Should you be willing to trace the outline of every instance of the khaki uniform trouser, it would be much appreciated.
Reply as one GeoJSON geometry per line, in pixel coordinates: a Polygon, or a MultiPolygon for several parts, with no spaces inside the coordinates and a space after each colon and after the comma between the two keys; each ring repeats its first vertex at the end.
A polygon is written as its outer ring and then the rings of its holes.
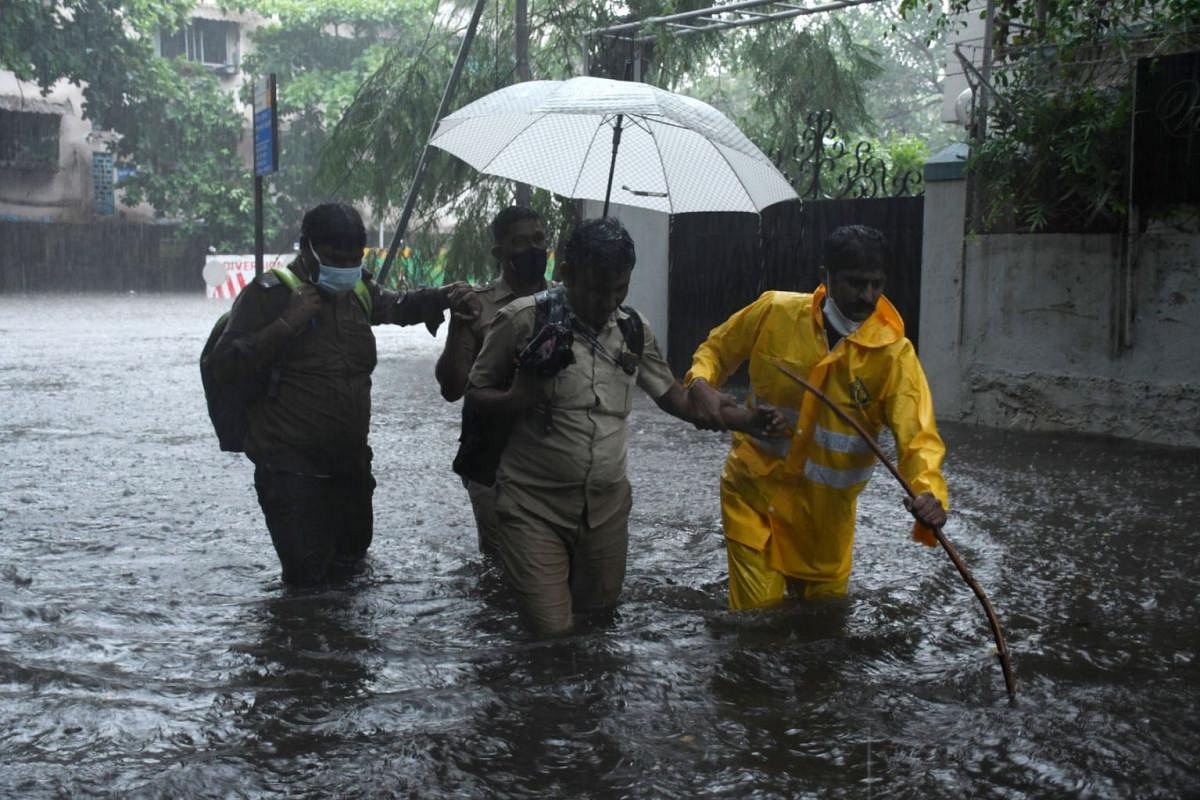
{"type": "Polygon", "coordinates": [[[496,512],[496,503],[497,489],[495,485],[490,486],[464,478],[463,482],[470,499],[477,527],[479,551],[486,555],[495,555],[498,550],[499,523],[496,512]]]}
{"type": "Polygon", "coordinates": [[[548,635],[565,633],[571,630],[574,613],[602,611],[615,607],[623,584],[628,546],[628,520],[633,498],[626,482],[624,489],[626,496],[617,513],[596,528],[589,528],[584,517],[575,527],[557,525],[526,511],[501,490],[497,496],[496,513],[500,528],[497,541],[506,579],[516,596],[524,623],[537,634],[548,635]]]}

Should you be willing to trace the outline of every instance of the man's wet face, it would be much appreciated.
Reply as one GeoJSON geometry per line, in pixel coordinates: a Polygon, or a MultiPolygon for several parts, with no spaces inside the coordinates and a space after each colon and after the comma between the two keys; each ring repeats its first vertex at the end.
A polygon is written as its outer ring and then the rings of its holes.
{"type": "Polygon", "coordinates": [[[845,267],[829,274],[828,292],[836,305],[847,318],[854,322],[863,322],[874,312],[877,302],[883,291],[886,281],[886,272],[883,265],[870,265],[845,267]]]}
{"type": "Polygon", "coordinates": [[[495,256],[503,263],[508,263],[515,256],[532,248],[546,249],[547,239],[543,223],[537,219],[528,218],[519,220],[511,225],[506,233],[496,245],[494,251],[495,256]]]}
{"type": "Polygon", "coordinates": [[[575,312],[583,321],[594,328],[599,328],[618,308],[627,296],[632,272],[632,268],[619,271],[585,266],[571,268],[567,276],[567,285],[568,297],[575,312]]]}

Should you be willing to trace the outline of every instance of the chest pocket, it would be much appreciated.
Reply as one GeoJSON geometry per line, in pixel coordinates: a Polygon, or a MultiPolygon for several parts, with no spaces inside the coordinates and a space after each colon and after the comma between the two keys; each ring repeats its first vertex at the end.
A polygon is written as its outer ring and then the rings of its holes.
{"type": "Polygon", "coordinates": [[[376,365],[377,357],[375,339],[365,310],[351,293],[347,291],[330,303],[324,303],[311,328],[295,338],[289,345],[288,360],[298,371],[328,375],[343,375],[350,376],[371,373],[376,365]]]}
{"type": "Polygon", "coordinates": [[[623,369],[603,358],[596,358],[596,373],[595,392],[599,411],[623,419],[629,415],[632,403],[632,390],[635,380],[635,376],[628,375],[623,369]]]}
{"type": "Polygon", "coordinates": [[[625,418],[631,409],[632,386],[636,377],[628,375],[619,367],[600,355],[594,354],[589,344],[577,338],[572,347],[575,357],[574,363],[556,375],[543,399],[555,408],[593,411],[625,418]]]}

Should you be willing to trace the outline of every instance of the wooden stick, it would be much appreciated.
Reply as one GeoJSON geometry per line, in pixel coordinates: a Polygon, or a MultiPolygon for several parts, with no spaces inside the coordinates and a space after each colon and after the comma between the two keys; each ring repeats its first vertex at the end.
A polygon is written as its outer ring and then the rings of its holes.
{"type": "MultiPolygon", "coordinates": [[[[982,605],[992,630],[1008,694],[1015,699],[1016,687],[1009,655],[1001,627],[993,606],[965,563],[939,527],[931,528],[935,537],[949,556],[963,579],[972,590],[982,605]]],[[[851,425],[903,487],[909,498],[915,500],[915,492],[896,467],[887,457],[880,446],[858,421],[848,415],[816,387],[794,373],[777,360],[772,359],[771,363],[786,376],[813,394],[827,406],[843,421],[851,425]]]]}

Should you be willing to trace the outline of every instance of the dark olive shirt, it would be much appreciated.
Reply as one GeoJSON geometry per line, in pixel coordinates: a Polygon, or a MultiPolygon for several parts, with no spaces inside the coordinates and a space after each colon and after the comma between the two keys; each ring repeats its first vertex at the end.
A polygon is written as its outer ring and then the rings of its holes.
{"type": "Polygon", "coordinates": [[[353,290],[335,294],[322,289],[320,310],[304,329],[292,336],[276,351],[263,343],[262,331],[280,316],[292,291],[268,275],[249,284],[236,299],[226,328],[213,350],[214,372],[218,380],[255,382],[265,388],[250,408],[250,428],[243,448],[252,461],[296,470],[335,473],[358,471],[368,454],[367,443],[371,409],[371,374],[377,363],[376,341],[370,326],[387,323],[409,325],[424,321],[434,313],[436,290],[421,290],[400,294],[384,291],[368,281],[373,306],[370,316],[353,290]],[[272,376],[274,365],[278,364],[278,377],[272,376]]]}

